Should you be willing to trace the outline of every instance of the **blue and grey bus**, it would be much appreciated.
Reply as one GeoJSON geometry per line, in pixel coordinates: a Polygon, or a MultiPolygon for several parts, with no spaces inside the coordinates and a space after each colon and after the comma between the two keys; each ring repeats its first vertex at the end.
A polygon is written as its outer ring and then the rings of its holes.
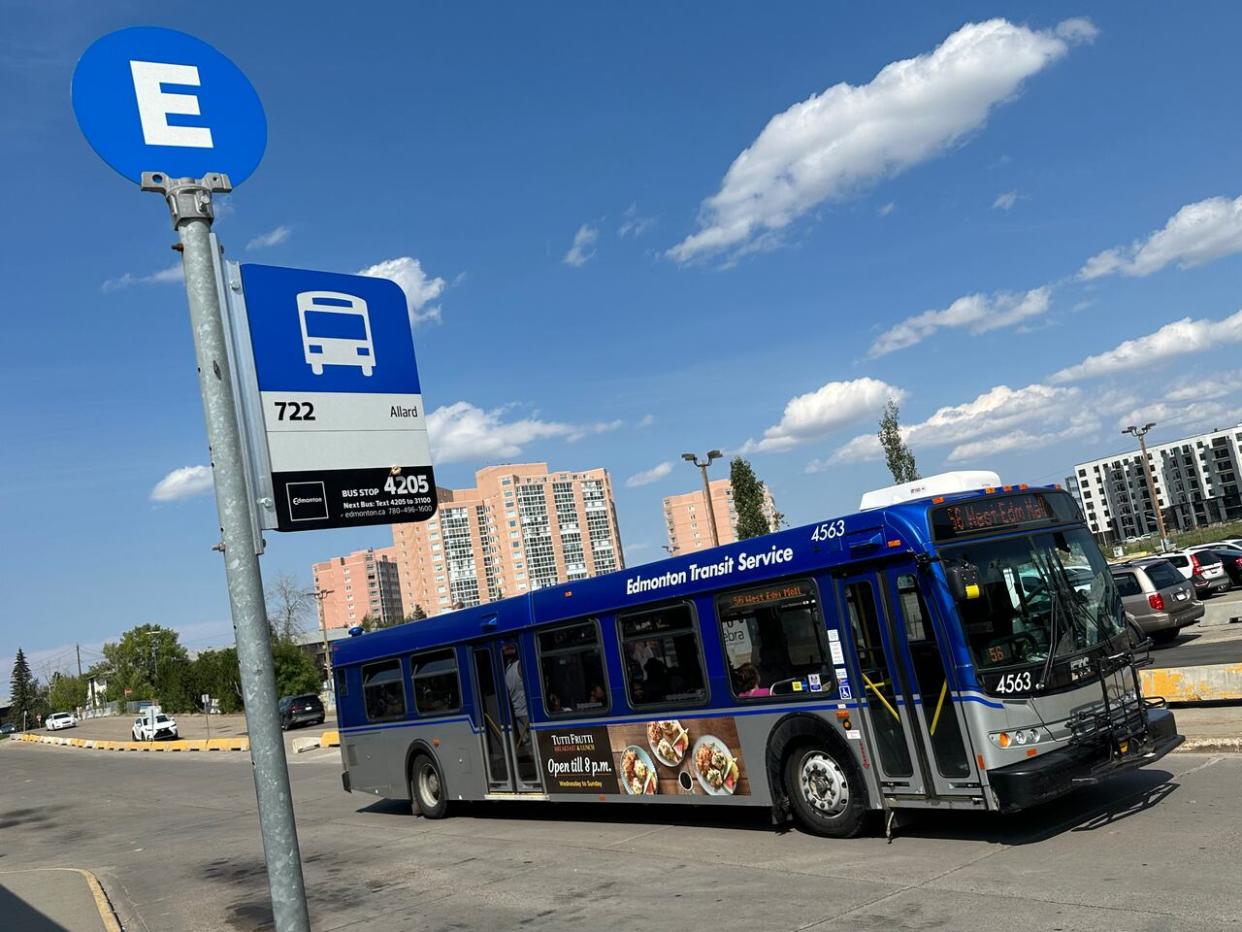
{"type": "Polygon", "coordinates": [[[1110,571],[1074,500],[1058,487],[1001,486],[964,489],[960,473],[888,489],[880,507],[452,612],[448,615],[349,637],[333,645],[344,789],[406,800],[426,818],[442,818],[456,801],[582,801],[760,806],[824,836],[849,837],[861,831],[869,812],[927,808],[1003,812],[1021,810],[1158,759],[1183,741],[1163,700],[1143,697],[1138,670],[1146,648],[1128,626],[1110,571]]]}

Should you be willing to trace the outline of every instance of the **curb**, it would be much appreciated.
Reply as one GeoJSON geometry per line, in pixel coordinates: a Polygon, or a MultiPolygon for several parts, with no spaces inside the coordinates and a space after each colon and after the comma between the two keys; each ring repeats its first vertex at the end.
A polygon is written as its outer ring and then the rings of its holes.
{"type": "Polygon", "coordinates": [[[317,737],[294,738],[292,742],[293,753],[298,753],[323,748],[340,747],[340,741],[339,730],[327,730],[317,737]]]}
{"type": "Polygon", "coordinates": [[[1242,753],[1242,737],[1214,736],[1202,736],[1198,737],[1188,737],[1179,747],[1175,749],[1174,753],[1242,753]]]}
{"type": "Polygon", "coordinates": [[[79,868],[58,868],[33,868],[20,870],[0,871],[0,875],[35,873],[54,871],[76,873],[84,879],[90,892],[105,932],[125,932],[118,916],[98,877],[91,871],[79,868]]]}
{"type": "Polygon", "coordinates": [[[1214,664],[1186,667],[1150,668],[1140,671],[1143,693],[1147,696],[1159,696],[1170,702],[1189,703],[1242,700],[1242,664],[1214,664]]]}
{"type": "Polygon", "coordinates": [[[144,742],[70,738],[24,733],[11,736],[11,740],[65,747],[100,750],[124,751],[163,752],[248,751],[249,747],[249,737],[202,739],[181,739],[163,742],[144,742]]]}

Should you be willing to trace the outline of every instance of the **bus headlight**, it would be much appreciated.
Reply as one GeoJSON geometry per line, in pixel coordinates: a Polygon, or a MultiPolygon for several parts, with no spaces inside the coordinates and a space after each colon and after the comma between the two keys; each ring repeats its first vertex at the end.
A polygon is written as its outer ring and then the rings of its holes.
{"type": "Polygon", "coordinates": [[[1021,747],[1034,745],[1051,740],[1051,735],[1043,728],[1033,727],[1035,728],[1017,729],[991,733],[987,736],[993,744],[1002,749],[1006,749],[1012,746],[1017,746],[1021,747]]]}

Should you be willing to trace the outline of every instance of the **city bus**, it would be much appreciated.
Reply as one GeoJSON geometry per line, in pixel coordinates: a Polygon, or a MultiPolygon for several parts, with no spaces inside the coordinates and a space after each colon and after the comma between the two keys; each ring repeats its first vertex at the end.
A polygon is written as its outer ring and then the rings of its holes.
{"type": "Polygon", "coordinates": [[[345,790],[404,800],[427,819],[444,817],[456,801],[544,801],[769,807],[778,822],[794,817],[808,832],[833,837],[856,836],[874,812],[885,812],[889,829],[900,809],[1015,812],[1157,760],[1183,741],[1163,700],[1143,697],[1138,672],[1146,648],[1127,626],[1112,576],[1072,497],[1058,487],[974,486],[968,474],[949,474],[867,495],[859,512],[569,583],[341,640],[332,647],[345,790]]]}

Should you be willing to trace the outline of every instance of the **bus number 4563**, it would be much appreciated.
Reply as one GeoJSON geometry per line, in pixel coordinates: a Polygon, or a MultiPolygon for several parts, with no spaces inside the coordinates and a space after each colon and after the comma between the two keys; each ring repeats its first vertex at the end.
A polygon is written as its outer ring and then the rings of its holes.
{"type": "Polygon", "coordinates": [[[1031,688],[1031,672],[1025,672],[1004,674],[996,681],[995,692],[999,694],[1023,692],[1029,692],[1031,688]]]}
{"type": "Polygon", "coordinates": [[[823,541],[835,539],[844,536],[845,530],[845,521],[840,519],[835,521],[823,523],[818,525],[813,529],[811,537],[813,541],[823,541]]]}
{"type": "Polygon", "coordinates": [[[417,475],[413,476],[389,476],[384,484],[384,490],[391,495],[399,495],[422,494],[429,492],[429,483],[427,475],[417,475]]]}

